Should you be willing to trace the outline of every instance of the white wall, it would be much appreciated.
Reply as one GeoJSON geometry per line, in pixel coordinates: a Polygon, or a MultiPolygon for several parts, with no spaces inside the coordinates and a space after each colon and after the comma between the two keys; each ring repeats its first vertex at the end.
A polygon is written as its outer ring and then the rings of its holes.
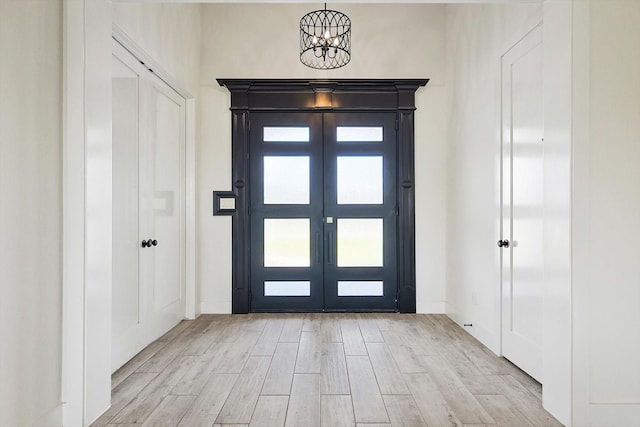
{"type": "Polygon", "coordinates": [[[201,134],[198,151],[198,242],[199,264],[198,278],[203,312],[231,312],[231,218],[212,216],[212,190],[231,190],[231,135],[228,90],[218,87],[217,78],[431,78],[427,87],[419,90],[416,96],[417,111],[415,116],[416,138],[417,309],[421,312],[430,311],[443,312],[445,299],[444,244],[444,170],[446,135],[445,109],[447,93],[444,86],[445,68],[445,5],[340,4],[338,9],[347,14],[353,21],[352,60],[346,67],[331,71],[313,70],[301,64],[298,56],[299,42],[298,23],[301,17],[315,7],[310,4],[218,4],[202,6],[202,27],[200,125],[201,134]]]}
{"type": "Polygon", "coordinates": [[[500,237],[500,186],[500,126],[501,56],[523,36],[542,20],[542,4],[522,4],[518,5],[448,5],[446,16],[448,77],[451,94],[451,107],[448,122],[450,129],[447,168],[447,249],[446,253],[447,277],[447,313],[460,324],[470,323],[474,326],[466,329],[495,352],[500,353],[500,254],[496,242],[500,237]]]}
{"type": "Polygon", "coordinates": [[[200,57],[200,4],[168,4],[128,3],[113,3],[113,22],[141,47],[177,81],[181,83],[192,95],[196,95],[199,87],[200,57]]]}
{"type": "Polygon", "coordinates": [[[62,1],[9,0],[0,2],[0,231],[0,283],[2,295],[0,299],[0,399],[0,426],[43,426],[61,423],[61,374],[62,270],[61,242],[62,226],[62,1]]]}
{"type": "Polygon", "coordinates": [[[112,229],[111,122],[111,35],[112,13],[109,0],[68,0],[65,4],[65,78],[63,164],[63,225],[64,271],[63,294],[63,377],[64,425],[87,425],[109,406],[111,396],[110,360],[111,348],[110,340],[104,338],[111,336],[112,229]],[[69,389],[68,380],[73,377],[73,393],[69,389]]]}
{"type": "Polygon", "coordinates": [[[633,0],[591,0],[574,2],[574,70],[574,127],[573,154],[574,164],[573,235],[573,260],[574,426],[621,426],[640,425],[640,265],[640,185],[640,54],[640,2],[633,0]]]}

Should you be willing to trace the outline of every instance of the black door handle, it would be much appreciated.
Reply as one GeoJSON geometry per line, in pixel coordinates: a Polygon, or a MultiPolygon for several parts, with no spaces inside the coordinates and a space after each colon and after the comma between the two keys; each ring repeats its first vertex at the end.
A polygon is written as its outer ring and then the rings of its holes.
{"type": "Polygon", "coordinates": [[[158,243],[157,240],[148,239],[147,241],[143,240],[141,244],[143,248],[154,246],[157,246],[158,243]]]}
{"type": "Polygon", "coordinates": [[[509,241],[510,240],[499,240],[497,243],[498,247],[504,248],[508,248],[510,244],[509,241]]]}

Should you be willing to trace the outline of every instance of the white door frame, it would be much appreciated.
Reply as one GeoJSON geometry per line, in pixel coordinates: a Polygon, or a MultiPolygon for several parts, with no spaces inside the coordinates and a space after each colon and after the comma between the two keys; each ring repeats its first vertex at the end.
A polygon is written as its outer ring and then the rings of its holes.
{"type": "Polygon", "coordinates": [[[185,204],[185,310],[185,318],[193,319],[200,313],[196,313],[196,299],[195,272],[196,268],[195,257],[195,244],[196,240],[195,231],[195,143],[195,98],[180,82],[175,79],[118,26],[113,23],[112,28],[112,38],[128,51],[132,56],[140,61],[155,75],[185,99],[186,114],[185,127],[185,204]]]}
{"type": "MultiPolygon", "coordinates": [[[[179,189],[179,251],[180,303],[171,307],[170,314],[164,308],[160,317],[152,317],[161,313],[151,309],[149,288],[143,285],[149,276],[144,273],[140,266],[155,252],[140,254],[140,240],[156,234],[144,234],[144,225],[147,221],[140,207],[136,206],[136,222],[140,228],[135,231],[135,240],[137,244],[129,255],[134,257],[138,267],[136,281],[139,287],[138,312],[138,324],[116,334],[112,330],[112,370],[116,370],[137,353],[170,328],[178,321],[186,318],[186,269],[185,265],[186,217],[185,209],[186,169],[185,150],[186,132],[186,102],[185,98],[152,72],[148,71],[148,66],[141,65],[142,60],[132,55],[130,51],[114,38],[112,42],[113,50],[113,59],[139,78],[136,92],[138,105],[136,110],[138,138],[135,144],[140,154],[135,166],[139,203],[149,194],[144,191],[147,173],[145,168],[148,164],[143,154],[144,147],[148,148],[148,124],[143,117],[151,117],[144,105],[152,109],[155,105],[149,105],[149,99],[142,94],[159,93],[180,107],[180,123],[179,174],[180,178],[179,189]]],[[[119,249],[114,248],[114,284],[112,288],[115,293],[117,276],[116,256],[119,249]]],[[[114,208],[114,233],[117,228],[118,209],[114,208]]],[[[114,139],[113,144],[114,165],[117,158],[116,149],[117,145],[114,139]]],[[[119,190],[113,187],[114,200],[119,190]]],[[[116,298],[114,293],[111,304],[116,304],[116,298]]],[[[113,111],[116,115],[118,110],[116,106],[113,111]]],[[[114,317],[111,322],[118,322],[114,317]]]]}
{"type": "Polygon", "coordinates": [[[112,28],[112,8],[110,0],[64,0],[63,79],[63,271],[62,378],[63,426],[87,426],[109,408],[111,398],[110,339],[103,339],[111,336],[111,231],[112,223],[111,168],[111,49],[114,37],[145,63],[152,65],[155,73],[186,99],[186,180],[185,184],[186,214],[186,301],[185,314],[188,319],[196,316],[195,289],[195,98],[121,31],[112,28]]]}

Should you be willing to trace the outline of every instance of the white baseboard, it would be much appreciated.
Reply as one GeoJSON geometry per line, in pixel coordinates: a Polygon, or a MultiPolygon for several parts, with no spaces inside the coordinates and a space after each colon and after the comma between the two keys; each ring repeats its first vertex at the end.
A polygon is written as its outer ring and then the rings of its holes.
{"type": "Polygon", "coordinates": [[[416,301],[416,312],[422,314],[442,314],[446,313],[446,302],[442,301],[416,301]]]}
{"type": "Polygon", "coordinates": [[[231,314],[231,301],[201,301],[200,306],[200,314],[231,314]]]}
{"type": "MultiPolygon", "coordinates": [[[[231,301],[202,301],[199,305],[199,314],[231,314],[231,301]]],[[[426,314],[441,314],[446,313],[446,303],[443,301],[422,301],[424,302],[417,301],[417,313],[426,314]]]]}
{"type": "Polygon", "coordinates": [[[466,324],[472,323],[454,307],[450,304],[446,304],[445,314],[471,335],[492,351],[497,355],[501,355],[500,335],[499,330],[497,333],[493,332],[479,324],[471,324],[474,326],[463,326],[466,324]]]}
{"type": "Polygon", "coordinates": [[[30,426],[32,427],[60,427],[63,425],[62,420],[62,404],[61,404],[54,408],[42,417],[37,421],[30,426]]]}

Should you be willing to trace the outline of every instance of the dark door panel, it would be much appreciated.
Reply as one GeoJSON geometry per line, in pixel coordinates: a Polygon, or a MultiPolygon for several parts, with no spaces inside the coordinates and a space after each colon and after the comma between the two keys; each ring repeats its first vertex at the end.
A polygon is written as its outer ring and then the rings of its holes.
{"type": "Polygon", "coordinates": [[[251,290],[251,310],[259,311],[397,311],[397,247],[396,146],[395,113],[265,113],[251,114],[250,146],[251,290]]]}
{"type": "Polygon", "coordinates": [[[251,117],[250,148],[251,278],[252,311],[321,311],[323,307],[322,217],[323,211],[322,178],[322,116],[314,113],[253,113],[251,117]]]}
{"type": "Polygon", "coordinates": [[[326,263],[324,272],[325,310],[397,310],[396,221],[396,138],[394,113],[324,113],[324,160],[325,178],[324,197],[325,233],[329,235],[335,254],[335,262],[326,263]]]}

